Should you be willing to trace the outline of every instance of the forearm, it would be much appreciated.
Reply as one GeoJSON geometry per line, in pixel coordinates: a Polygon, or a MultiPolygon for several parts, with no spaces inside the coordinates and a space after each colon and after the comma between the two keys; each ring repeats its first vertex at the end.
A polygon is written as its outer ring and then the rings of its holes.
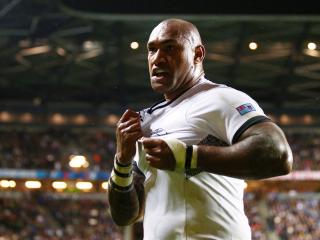
{"type": "Polygon", "coordinates": [[[132,224],[135,220],[139,218],[142,214],[144,206],[144,175],[140,172],[138,168],[131,163],[127,165],[122,165],[115,159],[114,163],[114,167],[111,174],[109,181],[108,188],[108,197],[110,209],[111,214],[112,218],[117,225],[123,226],[132,224]]]}
{"type": "Polygon", "coordinates": [[[254,128],[251,131],[249,136],[244,136],[240,141],[233,145],[227,147],[205,146],[202,145],[198,147],[198,166],[205,171],[228,176],[246,179],[261,179],[281,175],[285,175],[291,171],[292,159],[292,154],[289,146],[284,136],[281,131],[275,131],[275,128],[269,124],[265,124],[263,128],[254,128]]]}
{"type": "Polygon", "coordinates": [[[126,191],[119,191],[115,189],[109,184],[108,193],[108,195],[110,210],[112,218],[116,224],[120,226],[124,226],[129,225],[133,223],[139,218],[141,210],[139,205],[139,197],[136,189],[134,185],[130,190],[126,191]]]}

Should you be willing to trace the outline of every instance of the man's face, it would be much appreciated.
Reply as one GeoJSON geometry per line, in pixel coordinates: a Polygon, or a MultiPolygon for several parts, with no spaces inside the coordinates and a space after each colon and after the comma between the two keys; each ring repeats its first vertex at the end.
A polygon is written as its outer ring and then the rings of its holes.
{"type": "Polygon", "coordinates": [[[178,25],[172,24],[161,24],[154,29],[151,34],[148,43],[148,62],[151,85],[155,91],[165,95],[167,97],[175,96],[175,94],[180,87],[187,82],[190,78],[194,63],[194,52],[188,39],[188,35],[179,29],[178,25]]]}

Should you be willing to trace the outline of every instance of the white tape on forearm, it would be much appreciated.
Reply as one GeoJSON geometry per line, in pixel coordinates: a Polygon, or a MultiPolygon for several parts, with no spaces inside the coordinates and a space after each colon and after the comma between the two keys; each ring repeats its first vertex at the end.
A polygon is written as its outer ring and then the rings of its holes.
{"type": "Polygon", "coordinates": [[[198,147],[197,145],[193,145],[193,150],[191,162],[190,168],[192,169],[197,168],[198,152],[198,147]]]}
{"type": "Polygon", "coordinates": [[[117,175],[114,171],[113,169],[111,173],[111,178],[113,182],[117,185],[122,187],[126,187],[130,186],[130,185],[133,181],[133,175],[131,175],[128,177],[121,177],[117,175]]]}
{"type": "Polygon", "coordinates": [[[118,161],[116,156],[115,155],[114,164],[114,168],[119,172],[124,174],[128,174],[132,172],[133,167],[132,163],[127,166],[121,166],[117,163],[118,161]]]}
{"type": "Polygon", "coordinates": [[[171,150],[175,158],[176,162],[176,164],[175,171],[180,172],[184,172],[185,168],[186,150],[186,144],[183,142],[177,139],[163,139],[167,144],[171,150]]]}

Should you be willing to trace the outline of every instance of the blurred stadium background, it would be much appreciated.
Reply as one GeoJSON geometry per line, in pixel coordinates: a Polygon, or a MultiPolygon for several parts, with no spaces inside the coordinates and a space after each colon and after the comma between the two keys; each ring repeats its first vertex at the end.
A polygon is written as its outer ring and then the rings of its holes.
{"type": "Polygon", "coordinates": [[[159,20],[169,17],[181,17],[192,21],[198,26],[207,49],[205,65],[207,77],[213,81],[230,85],[246,92],[259,102],[269,116],[284,129],[294,153],[294,170],[290,175],[261,181],[248,181],[245,196],[245,207],[255,240],[320,240],[320,121],[320,17],[314,7],[295,3],[282,8],[269,5],[259,5],[249,1],[231,5],[225,1],[211,8],[203,1],[199,0],[194,4],[173,4],[169,0],[158,3],[143,1],[132,1],[125,5],[115,1],[80,1],[0,0],[0,221],[0,240],[62,240],[142,239],[142,223],[126,228],[117,228],[109,217],[106,192],[106,184],[112,165],[115,148],[114,126],[120,115],[126,108],[139,109],[150,105],[161,97],[153,93],[149,86],[145,47],[149,32],[159,20]]]}

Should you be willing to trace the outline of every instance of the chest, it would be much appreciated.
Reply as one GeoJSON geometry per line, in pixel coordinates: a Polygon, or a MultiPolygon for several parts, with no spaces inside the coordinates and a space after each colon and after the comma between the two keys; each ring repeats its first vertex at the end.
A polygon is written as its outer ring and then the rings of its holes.
{"type": "Polygon", "coordinates": [[[165,109],[158,109],[151,114],[147,113],[145,115],[142,119],[142,127],[144,136],[151,137],[161,137],[176,138],[181,140],[187,143],[196,142],[203,138],[207,134],[196,126],[190,118],[191,112],[189,108],[187,103],[176,106],[172,107],[168,107],[165,109]]]}

